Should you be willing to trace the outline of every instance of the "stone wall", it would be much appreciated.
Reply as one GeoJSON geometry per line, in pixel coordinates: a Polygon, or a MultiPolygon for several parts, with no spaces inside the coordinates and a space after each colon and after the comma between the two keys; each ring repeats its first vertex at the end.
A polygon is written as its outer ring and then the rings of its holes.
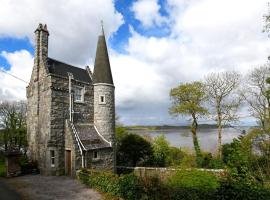
{"type": "MultiPolygon", "coordinates": [[[[82,166],[82,161],[80,151],[77,143],[71,128],[67,121],[65,128],[65,151],[68,150],[72,151],[71,152],[71,174],[74,178],[76,175],[76,171],[80,169],[82,166]]],[[[65,162],[65,173],[67,176],[67,167],[65,162]]]]}
{"type": "Polygon", "coordinates": [[[114,169],[113,165],[114,163],[114,153],[112,148],[107,148],[103,149],[100,149],[89,151],[86,153],[86,161],[87,159],[86,167],[89,168],[105,170],[109,170],[113,171],[114,169]],[[93,158],[94,151],[98,152],[98,158],[96,159],[93,158]]]}
{"type": "Polygon", "coordinates": [[[115,111],[114,90],[114,86],[112,86],[104,84],[96,84],[98,85],[94,85],[94,122],[100,134],[102,134],[109,142],[113,142],[114,141],[115,129],[115,111]],[[100,103],[100,97],[101,95],[105,96],[105,103],[100,103]]]}

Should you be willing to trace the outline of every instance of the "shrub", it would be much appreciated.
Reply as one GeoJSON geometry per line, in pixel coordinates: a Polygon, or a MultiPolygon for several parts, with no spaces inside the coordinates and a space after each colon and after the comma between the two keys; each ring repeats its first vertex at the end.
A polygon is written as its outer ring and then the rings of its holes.
{"type": "Polygon", "coordinates": [[[119,179],[119,195],[126,200],[141,199],[144,193],[143,184],[141,179],[133,174],[129,174],[125,175],[121,175],[119,179]]]}
{"type": "Polygon", "coordinates": [[[141,199],[141,198],[144,194],[144,192],[143,183],[141,179],[133,174],[127,174],[119,176],[110,172],[99,171],[93,170],[81,170],[78,175],[79,179],[85,184],[92,188],[94,188],[98,190],[99,191],[118,197],[120,197],[126,200],[141,199]]]}
{"type": "Polygon", "coordinates": [[[110,172],[93,170],[88,170],[86,171],[81,171],[83,172],[79,173],[79,177],[82,181],[84,183],[87,185],[100,191],[109,193],[113,195],[117,195],[119,194],[118,185],[118,176],[110,172]]]}
{"type": "Polygon", "coordinates": [[[169,155],[168,162],[170,166],[179,166],[184,156],[184,152],[179,148],[170,146],[169,151],[169,155]]]}
{"type": "Polygon", "coordinates": [[[170,150],[169,143],[166,139],[164,135],[163,134],[161,135],[156,137],[153,142],[152,144],[154,157],[154,162],[155,166],[164,167],[168,164],[169,160],[169,156],[170,150]]]}
{"type": "Polygon", "coordinates": [[[217,200],[269,200],[270,198],[270,190],[268,190],[261,185],[255,184],[250,184],[246,182],[241,181],[232,179],[225,179],[220,181],[220,187],[215,196],[217,200]]]}
{"type": "Polygon", "coordinates": [[[182,200],[186,199],[199,200],[205,199],[206,200],[211,199],[214,195],[216,191],[219,186],[218,178],[214,175],[210,173],[205,171],[193,170],[179,170],[175,175],[169,178],[168,183],[167,183],[170,190],[170,195],[171,195],[170,199],[182,200]]]}
{"type": "Polygon", "coordinates": [[[139,166],[145,166],[150,164],[151,160],[153,157],[153,152],[151,144],[142,137],[138,135],[134,134],[128,134],[122,137],[120,142],[118,142],[120,146],[117,146],[117,165],[124,166],[134,166],[132,167],[139,166]]]}
{"type": "Polygon", "coordinates": [[[144,180],[143,181],[145,192],[145,194],[144,199],[155,200],[160,200],[169,199],[169,191],[167,186],[162,182],[161,181],[158,177],[146,177],[142,179],[144,180]]]}
{"type": "Polygon", "coordinates": [[[218,188],[219,186],[218,178],[213,174],[209,172],[205,171],[204,171],[193,169],[189,170],[181,170],[177,171],[175,175],[169,178],[168,182],[169,186],[175,187],[182,186],[188,188],[193,188],[191,187],[198,188],[199,188],[203,190],[214,189],[218,188]]]}

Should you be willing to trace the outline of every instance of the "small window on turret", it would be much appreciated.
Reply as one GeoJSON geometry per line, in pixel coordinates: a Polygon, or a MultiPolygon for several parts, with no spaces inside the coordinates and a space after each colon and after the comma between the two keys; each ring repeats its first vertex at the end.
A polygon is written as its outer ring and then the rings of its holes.
{"type": "Polygon", "coordinates": [[[105,97],[105,95],[100,95],[99,98],[99,104],[106,104],[105,97]]]}

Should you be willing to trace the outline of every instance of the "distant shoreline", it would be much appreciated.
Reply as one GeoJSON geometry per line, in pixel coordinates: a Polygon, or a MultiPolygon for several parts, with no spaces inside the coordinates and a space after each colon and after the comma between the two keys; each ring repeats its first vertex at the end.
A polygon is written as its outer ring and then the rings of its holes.
{"type": "MultiPolygon", "coordinates": [[[[168,125],[152,126],[144,126],[139,125],[135,126],[124,126],[129,130],[153,130],[151,131],[156,130],[162,130],[167,129],[165,130],[172,129],[190,129],[190,126],[185,125],[183,126],[176,126],[168,125]]],[[[213,124],[202,124],[198,126],[198,129],[202,129],[217,128],[217,125],[213,124]]],[[[224,126],[224,128],[237,127],[257,127],[255,126],[230,126],[226,125],[228,126],[224,126]]]]}

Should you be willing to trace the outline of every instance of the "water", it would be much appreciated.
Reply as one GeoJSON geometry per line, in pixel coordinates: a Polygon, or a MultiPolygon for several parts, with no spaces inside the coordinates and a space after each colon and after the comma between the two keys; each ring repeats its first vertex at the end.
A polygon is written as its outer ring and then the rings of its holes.
{"type": "MultiPolygon", "coordinates": [[[[176,147],[187,148],[193,150],[193,144],[192,135],[189,129],[180,128],[177,128],[173,129],[151,130],[134,130],[130,131],[130,132],[141,135],[146,135],[152,137],[150,138],[154,138],[162,134],[163,134],[171,145],[176,147]]],[[[217,146],[217,142],[218,138],[217,129],[213,128],[206,128],[202,129],[199,129],[197,132],[198,137],[200,146],[203,151],[214,152],[212,153],[216,152],[217,146]]],[[[250,128],[251,127],[239,127],[235,128],[225,128],[223,129],[222,138],[222,143],[228,143],[232,142],[232,140],[242,134],[242,132],[244,129],[247,133],[250,128]]]]}

